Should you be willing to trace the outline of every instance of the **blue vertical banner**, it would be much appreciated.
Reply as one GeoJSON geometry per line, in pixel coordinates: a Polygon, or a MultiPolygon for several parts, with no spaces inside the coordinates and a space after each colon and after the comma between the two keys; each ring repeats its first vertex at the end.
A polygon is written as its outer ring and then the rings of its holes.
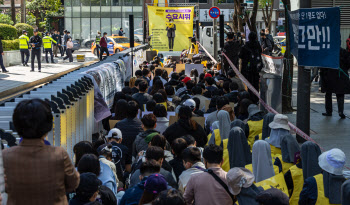
{"type": "Polygon", "coordinates": [[[341,41],[340,30],[340,7],[335,7],[333,8],[323,8],[301,9],[294,11],[288,12],[289,18],[289,26],[291,49],[292,54],[298,59],[298,64],[302,66],[321,67],[339,69],[339,57],[341,41]]]}

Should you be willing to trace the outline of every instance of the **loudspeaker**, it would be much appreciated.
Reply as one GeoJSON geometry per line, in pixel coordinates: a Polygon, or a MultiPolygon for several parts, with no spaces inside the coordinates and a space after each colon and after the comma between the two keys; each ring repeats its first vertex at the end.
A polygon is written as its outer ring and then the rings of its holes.
{"type": "Polygon", "coordinates": [[[220,46],[223,50],[224,46],[224,41],[225,43],[224,36],[224,15],[220,15],[220,20],[219,24],[220,30],[220,46]]]}
{"type": "Polygon", "coordinates": [[[133,15],[129,15],[129,27],[130,43],[130,47],[134,47],[134,20],[133,15]]]}

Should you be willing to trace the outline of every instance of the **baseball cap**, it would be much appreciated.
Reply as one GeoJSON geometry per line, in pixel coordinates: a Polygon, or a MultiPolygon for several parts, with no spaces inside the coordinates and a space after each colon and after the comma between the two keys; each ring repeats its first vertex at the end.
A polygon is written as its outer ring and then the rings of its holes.
{"type": "Polygon", "coordinates": [[[159,174],[151,174],[147,179],[145,183],[144,188],[147,192],[154,194],[157,194],[167,189],[167,183],[163,175],[159,174]]]}
{"type": "Polygon", "coordinates": [[[205,77],[203,78],[211,77],[213,76],[209,73],[205,74],[205,77]]]}
{"type": "Polygon", "coordinates": [[[196,102],[192,99],[188,99],[182,104],[185,106],[187,106],[191,108],[192,109],[196,108],[196,102]]]}
{"type": "Polygon", "coordinates": [[[22,34],[27,33],[27,32],[28,31],[24,30],[23,29],[22,34]]]}
{"type": "Polygon", "coordinates": [[[119,129],[115,128],[114,128],[112,129],[111,129],[106,137],[107,138],[123,139],[122,138],[122,133],[119,129]]]}
{"type": "Polygon", "coordinates": [[[99,188],[101,185],[102,184],[95,174],[88,172],[86,173],[84,173],[80,174],[80,181],[79,185],[77,189],[77,194],[81,194],[85,193],[92,194],[99,190],[99,188]]]}
{"type": "Polygon", "coordinates": [[[190,77],[186,77],[181,81],[185,83],[186,83],[192,79],[190,77]]]}
{"type": "Polygon", "coordinates": [[[97,153],[100,155],[102,155],[104,151],[104,153],[112,152],[112,149],[110,144],[107,143],[105,144],[100,145],[97,149],[97,153]]]}

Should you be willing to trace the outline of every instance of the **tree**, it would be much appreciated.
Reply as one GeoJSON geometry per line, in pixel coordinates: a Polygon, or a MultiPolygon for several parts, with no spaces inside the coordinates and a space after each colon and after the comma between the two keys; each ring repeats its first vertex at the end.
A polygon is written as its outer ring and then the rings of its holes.
{"type": "Polygon", "coordinates": [[[11,18],[11,16],[6,14],[0,13],[0,23],[12,25],[14,25],[14,23],[11,18]]]}
{"type": "Polygon", "coordinates": [[[259,5],[262,11],[264,19],[265,27],[270,29],[271,31],[271,21],[273,13],[273,10],[274,0],[259,0],[259,5]]]}
{"type": "Polygon", "coordinates": [[[233,24],[233,28],[235,32],[243,32],[243,16],[244,18],[243,11],[243,7],[241,7],[241,3],[244,3],[244,0],[234,0],[234,7],[233,24]]]}
{"type": "Polygon", "coordinates": [[[61,4],[61,1],[59,0],[32,0],[31,2],[27,2],[27,4],[26,6],[28,10],[28,14],[32,15],[35,17],[36,21],[35,25],[39,28],[43,28],[46,24],[46,19],[47,15],[52,13],[54,12],[58,12],[60,8],[61,4]]]}
{"type": "Polygon", "coordinates": [[[253,5],[253,10],[250,12],[245,12],[245,22],[248,26],[250,31],[252,31],[256,33],[257,33],[256,24],[256,20],[258,8],[258,1],[260,0],[254,0],[253,5]]]}
{"type": "Polygon", "coordinates": [[[15,25],[16,21],[16,11],[15,4],[15,0],[11,0],[11,14],[12,20],[14,23],[15,25]]]}
{"type": "Polygon", "coordinates": [[[292,104],[292,96],[293,76],[293,56],[290,51],[290,38],[289,34],[288,17],[288,13],[286,12],[290,11],[290,0],[282,0],[283,4],[284,4],[286,21],[285,20],[286,36],[286,50],[284,58],[284,66],[283,75],[282,88],[283,92],[282,99],[282,109],[283,113],[288,113],[293,111],[292,104]]]}

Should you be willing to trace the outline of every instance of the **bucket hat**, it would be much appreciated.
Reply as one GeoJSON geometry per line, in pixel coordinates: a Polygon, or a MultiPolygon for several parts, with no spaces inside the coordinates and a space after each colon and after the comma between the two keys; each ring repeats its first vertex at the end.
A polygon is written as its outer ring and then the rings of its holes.
{"type": "Polygon", "coordinates": [[[233,195],[238,195],[241,191],[242,187],[245,188],[246,188],[250,187],[253,183],[255,179],[255,178],[252,172],[249,170],[245,168],[237,167],[230,169],[226,176],[229,190],[233,195]]]}
{"type": "Polygon", "coordinates": [[[335,148],[321,154],[318,159],[319,163],[318,161],[320,167],[327,172],[336,175],[342,175],[343,173],[343,169],[345,164],[346,158],[344,152],[337,148],[335,148]]]}
{"type": "Polygon", "coordinates": [[[280,114],[276,114],[274,117],[274,119],[269,125],[270,128],[273,129],[284,129],[289,131],[290,129],[289,125],[288,124],[288,117],[284,115],[280,114]]]}

